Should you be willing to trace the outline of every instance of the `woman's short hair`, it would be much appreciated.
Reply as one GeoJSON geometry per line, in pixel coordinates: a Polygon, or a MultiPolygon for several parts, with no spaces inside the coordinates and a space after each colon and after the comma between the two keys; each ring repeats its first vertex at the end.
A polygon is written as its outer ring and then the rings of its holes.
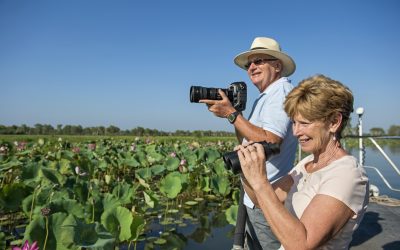
{"type": "Polygon", "coordinates": [[[342,113],[342,123],[337,132],[338,139],[340,139],[342,130],[346,125],[350,117],[350,115],[353,110],[353,104],[354,100],[353,95],[350,89],[338,81],[332,79],[323,75],[319,74],[303,80],[288,94],[284,103],[284,108],[289,117],[292,119],[299,114],[306,119],[310,121],[331,121],[338,113],[342,113]]]}

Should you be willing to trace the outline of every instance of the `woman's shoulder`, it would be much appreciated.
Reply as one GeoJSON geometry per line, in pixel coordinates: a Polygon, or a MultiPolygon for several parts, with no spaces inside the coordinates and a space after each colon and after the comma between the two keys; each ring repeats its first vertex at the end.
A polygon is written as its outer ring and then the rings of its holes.
{"type": "Polygon", "coordinates": [[[331,173],[331,176],[335,176],[340,178],[347,179],[345,178],[351,179],[355,178],[357,179],[361,177],[362,179],[367,178],[365,169],[364,168],[353,155],[346,155],[342,157],[333,162],[325,169],[324,170],[331,173]]]}

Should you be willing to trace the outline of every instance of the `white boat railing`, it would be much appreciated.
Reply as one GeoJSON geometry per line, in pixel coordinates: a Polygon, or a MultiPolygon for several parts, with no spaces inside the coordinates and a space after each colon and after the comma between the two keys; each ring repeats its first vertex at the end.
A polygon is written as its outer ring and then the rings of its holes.
{"type": "MultiPolygon", "coordinates": [[[[363,141],[364,135],[363,137],[362,117],[364,110],[364,109],[360,107],[355,111],[358,115],[359,147],[359,160],[360,164],[367,168],[375,170],[385,184],[390,190],[400,192],[400,189],[394,188],[393,188],[384,176],[379,170],[378,168],[371,166],[365,166],[364,163],[364,157],[365,151],[363,143],[363,141]]],[[[381,146],[377,143],[375,139],[371,137],[367,137],[374,145],[389,163],[398,175],[400,175],[400,171],[396,165],[384,151],[381,146]]],[[[392,137],[388,136],[376,137],[374,138],[391,139],[400,139],[400,137],[396,136],[392,137]]]]}

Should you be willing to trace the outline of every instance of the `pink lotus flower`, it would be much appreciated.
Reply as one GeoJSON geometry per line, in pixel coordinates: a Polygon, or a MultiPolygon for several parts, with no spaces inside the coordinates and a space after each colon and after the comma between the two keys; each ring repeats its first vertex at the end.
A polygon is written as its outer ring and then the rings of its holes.
{"type": "Polygon", "coordinates": [[[78,147],[74,147],[73,146],[72,151],[77,154],[80,152],[80,148],[78,147]]]}
{"type": "Polygon", "coordinates": [[[176,153],[174,152],[173,151],[170,155],[170,157],[176,158],[174,157],[176,157],[176,153]]]}
{"type": "Polygon", "coordinates": [[[96,144],[94,143],[89,143],[88,145],[88,149],[93,151],[96,150],[96,144]]]}
{"type": "Polygon", "coordinates": [[[12,250],[39,250],[39,247],[37,245],[37,241],[34,241],[32,245],[29,245],[29,243],[27,239],[24,244],[21,248],[19,247],[13,247],[12,250]]]}
{"type": "Polygon", "coordinates": [[[186,165],[187,161],[184,159],[183,158],[180,162],[180,165],[186,165]]]}

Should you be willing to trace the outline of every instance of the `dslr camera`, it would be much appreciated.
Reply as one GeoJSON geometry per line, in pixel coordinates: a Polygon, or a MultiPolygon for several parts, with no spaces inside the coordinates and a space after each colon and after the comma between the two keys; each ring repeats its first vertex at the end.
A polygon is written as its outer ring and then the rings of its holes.
{"type": "MultiPolygon", "coordinates": [[[[241,167],[237,152],[238,151],[233,151],[227,153],[223,155],[223,161],[224,159],[226,169],[231,170],[235,174],[237,174],[241,172],[241,167]]],[[[255,142],[251,144],[258,143],[259,143],[263,146],[265,155],[267,161],[270,156],[275,155],[280,153],[280,149],[278,144],[269,143],[264,141],[260,142],[255,142]]]]}
{"type": "MultiPolygon", "coordinates": [[[[228,98],[232,104],[232,105],[237,111],[241,111],[245,110],[246,106],[247,96],[247,85],[243,82],[234,82],[226,89],[221,89],[225,94],[228,98]]],[[[198,103],[202,99],[218,100],[222,100],[222,98],[218,92],[218,88],[209,88],[198,86],[191,86],[190,91],[190,102],[198,103]]]]}

